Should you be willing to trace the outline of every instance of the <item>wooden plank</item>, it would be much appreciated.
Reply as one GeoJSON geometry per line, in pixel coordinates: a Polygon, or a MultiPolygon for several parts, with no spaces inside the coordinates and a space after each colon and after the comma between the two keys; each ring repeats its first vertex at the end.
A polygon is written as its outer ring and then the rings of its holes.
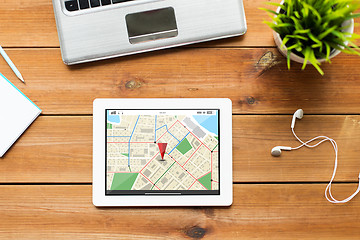
{"type": "MultiPolygon", "coordinates": [[[[47,182],[58,183],[64,182],[75,183],[92,182],[92,117],[60,117],[46,116],[39,118],[0,161],[0,182],[4,183],[19,182],[34,182],[38,183],[47,182]]],[[[326,143],[315,149],[303,149],[292,152],[284,152],[280,158],[271,157],[270,150],[276,145],[294,146],[298,145],[291,133],[290,128],[291,116],[233,116],[233,178],[235,182],[326,182],[330,179],[334,164],[334,153],[330,144],[326,143]]],[[[360,116],[318,116],[306,115],[303,119],[297,122],[296,129],[299,136],[303,139],[309,139],[318,135],[326,135],[335,139],[339,147],[339,166],[335,181],[347,181],[356,182],[360,169],[359,159],[360,155],[360,116]]]]}
{"type": "MultiPolygon", "coordinates": [[[[153,208],[97,208],[92,205],[92,195],[91,186],[0,186],[1,193],[0,200],[0,211],[1,217],[0,232],[3,239],[69,239],[165,239],[197,239],[201,238],[218,239],[358,239],[360,232],[360,225],[358,220],[360,216],[360,200],[359,196],[347,205],[336,206],[327,202],[323,196],[324,184],[316,184],[306,185],[234,185],[234,202],[231,207],[153,208]]],[[[345,197],[356,188],[356,184],[339,184],[333,187],[337,197],[345,197]]]]}
{"type": "Polygon", "coordinates": [[[92,182],[92,117],[39,117],[24,134],[6,154],[0,161],[1,171],[0,182],[92,182]]]}
{"type": "Polygon", "coordinates": [[[233,113],[285,113],[290,114],[299,107],[306,109],[307,113],[347,114],[351,113],[359,114],[360,96],[360,58],[343,54],[334,59],[332,65],[326,64],[323,67],[326,75],[322,77],[311,65],[304,71],[300,71],[300,64],[293,64],[291,71],[287,70],[285,59],[272,49],[259,48],[257,49],[173,49],[155,53],[149,53],[142,56],[136,56],[68,67],[62,63],[59,49],[14,49],[7,51],[20,70],[27,82],[26,86],[18,80],[4,61],[0,59],[1,72],[15,84],[47,114],[92,114],[92,103],[95,98],[166,98],[208,98],[215,97],[230,98],[233,102],[233,113]],[[269,69],[265,66],[276,65],[269,69]],[[267,58],[273,53],[273,58],[267,58]]]}
{"type": "MultiPolygon", "coordinates": [[[[39,0],[35,1],[25,0],[19,1],[4,1],[0,10],[0,20],[1,24],[0,33],[1,45],[8,47],[58,47],[59,43],[56,28],[52,4],[52,1],[46,0],[39,0]]],[[[213,41],[208,43],[196,45],[198,47],[230,46],[234,47],[245,46],[275,46],[270,28],[262,22],[269,19],[265,12],[258,9],[260,7],[266,7],[263,0],[244,0],[245,9],[248,28],[248,32],[243,36],[225,40],[213,41]]],[[[355,29],[359,34],[359,28],[355,29]]]]}
{"type": "Polygon", "coordinates": [[[34,1],[28,0],[21,0],[17,1],[2,1],[0,11],[0,20],[1,24],[0,33],[1,45],[7,47],[46,47],[44,46],[59,47],[59,42],[56,27],[52,1],[48,0],[38,0],[34,1]]]}
{"type": "MultiPolygon", "coordinates": [[[[296,147],[301,144],[293,137],[290,127],[292,116],[235,116],[233,119],[234,177],[235,181],[244,182],[316,182],[320,181],[327,182],[329,181],[333,172],[335,155],[332,145],[328,142],[324,143],[316,148],[312,149],[304,148],[294,151],[283,151],[281,157],[277,158],[271,156],[270,152],[273,147],[278,146],[287,146],[296,147]]],[[[360,170],[360,161],[359,163],[360,152],[358,147],[360,143],[360,116],[323,116],[305,115],[302,120],[297,120],[295,130],[297,135],[304,140],[308,140],[321,135],[329,136],[337,142],[339,150],[339,159],[338,170],[336,176],[336,181],[348,181],[357,182],[360,170]]]]}

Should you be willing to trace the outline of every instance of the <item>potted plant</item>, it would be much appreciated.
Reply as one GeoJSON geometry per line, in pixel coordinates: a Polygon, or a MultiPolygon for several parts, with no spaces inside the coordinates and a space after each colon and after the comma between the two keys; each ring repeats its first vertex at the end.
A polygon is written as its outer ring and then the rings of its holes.
{"type": "Polygon", "coordinates": [[[322,76],[324,73],[320,67],[321,62],[330,62],[330,59],[342,52],[359,55],[360,57],[359,48],[352,41],[360,36],[354,33],[354,18],[360,16],[360,14],[353,14],[360,6],[360,0],[284,0],[280,3],[269,2],[268,4],[278,7],[276,11],[270,9],[260,8],[268,12],[273,21],[271,22],[265,21],[274,31],[274,36],[275,42],[280,52],[287,57],[287,65],[290,70],[290,59],[303,64],[302,69],[305,69],[306,64],[312,64],[322,76]]]}

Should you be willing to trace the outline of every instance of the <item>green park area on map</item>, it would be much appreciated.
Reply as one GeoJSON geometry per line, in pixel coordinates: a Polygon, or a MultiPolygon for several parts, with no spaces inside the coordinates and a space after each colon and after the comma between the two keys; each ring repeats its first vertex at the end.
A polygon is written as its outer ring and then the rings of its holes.
{"type": "Polygon", "coordinates": [[[203,185],[203,186],[209,190],[211,190],[211,172],[209,173],[208,174],[204,176],[197,180],[203,185]]]}
{"type": "Polygon", "coordinates": [[[190,150],[192,149],[192,147],[188,140],[186,138],[175,148],[179,151],[184,155],[186,153],[190,150]]]}
{"type": "Polygon", "coordinates": [[[113,181],[111,186],[111,190],[131,190],[134,183],[138,175],[138,173],[115,173],[114,176],[113,181]]]}

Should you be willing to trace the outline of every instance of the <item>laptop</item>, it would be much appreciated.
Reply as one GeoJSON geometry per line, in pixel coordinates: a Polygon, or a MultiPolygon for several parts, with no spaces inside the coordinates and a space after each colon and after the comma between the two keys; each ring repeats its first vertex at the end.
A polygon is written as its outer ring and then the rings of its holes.
{"type": "Polygon", "coordinates": [[[53,0],[54,9],[63,62],[69,65],[127,55],[200,42],[241,35],[245,33],[247,28],[242,0],[53,0]]]}

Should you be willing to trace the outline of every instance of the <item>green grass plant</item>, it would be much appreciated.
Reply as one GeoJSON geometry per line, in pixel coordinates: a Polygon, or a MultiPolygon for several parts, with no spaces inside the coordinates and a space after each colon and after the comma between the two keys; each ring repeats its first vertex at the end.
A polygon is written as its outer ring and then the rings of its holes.
{"type": "Polygon", "coordinates": [[[287,65],[290,70],[290,54],[293,53],[305,59],[302,68],[304,70],[308,61],[317,69],[319,73],[323,75],[324,73],[320,67],[320,63],[317,59],[326,59],[326,62],[330,62],[330,55],[333,50],[336,49],[346,53],[360,55],[359,48],[353,41],[360,37],[360,35],[354,33],[350,33],[345,31],[350,25],[344,25],[344,22],[360,16],[356,11],[360,6],[360,0],[285,0],[281,5],[280,3],[268,2],[267,4],[281,8],[280,13],[266,8],[259,8],[268,12],[272,20],[271,22],[265,21],[267,25],[280,35],[282,42],[281,48],[287,48],[287,65]],[[349,46],[344,43],[348,42],[349,46]]]}

